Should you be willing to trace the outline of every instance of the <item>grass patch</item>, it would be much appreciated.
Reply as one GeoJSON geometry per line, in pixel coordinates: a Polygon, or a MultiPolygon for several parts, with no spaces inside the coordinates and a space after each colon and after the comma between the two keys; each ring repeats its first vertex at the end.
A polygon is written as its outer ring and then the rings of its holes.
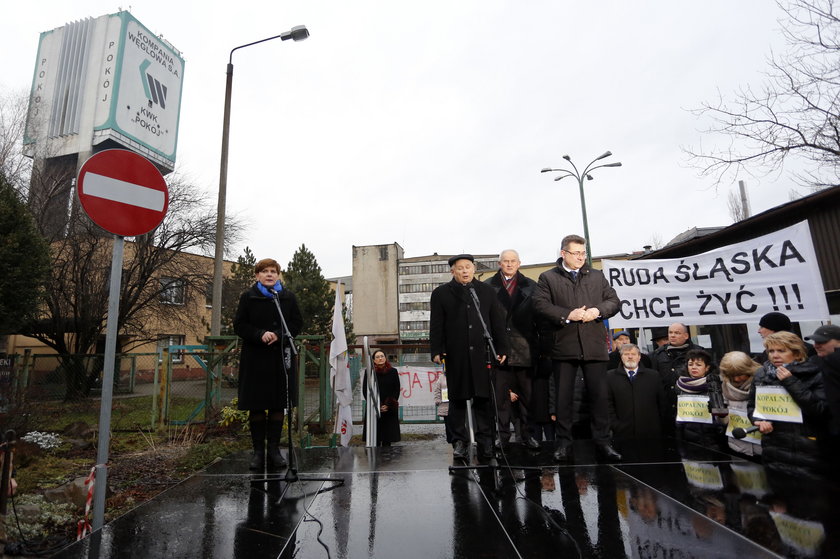
{"type": "MultiPolygon", "coordinates": [[[[35,430],[59,432],[67,425],[76,422],[83,422],[93,426],[98,425],[100,410],[100,400],[92,400],[78,403],[58,402],[39,402],[37,414],[31,414],[31,429],[35,430]]],[[[153,396],[140,396],[136,397],[114,399],[112,407],[112,430],[149,429],[152,424],[153,396]]],[[[178,397],[170,399],[169,416],[172,421],[186,420],[205,399],[178,397]]]]}
{"type": "Polygon", "coordinates": [[[200,444],[191,445],[183,456],[175,461],[175,471],[187,475],[202,470],[217,458],[221,458],[233,453],[252,448],[248,434],[236,437],[213,437],[200,444]]]}

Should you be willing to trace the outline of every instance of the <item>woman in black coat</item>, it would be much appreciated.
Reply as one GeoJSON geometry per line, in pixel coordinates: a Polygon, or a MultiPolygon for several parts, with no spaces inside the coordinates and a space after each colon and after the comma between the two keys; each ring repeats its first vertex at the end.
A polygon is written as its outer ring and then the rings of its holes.
{"type": "Polygon", "coordinates": [[[280,265],[273,259],[262,259],[255,266],[256,283],[241,295],[234,320],[234,330],[242,339],[239,374],[238,395],[238,409],[249,411],[249,424],[254,452],[250,465],[251,470],[262,470],[266,455],[266,436],[268,440],[268,457],[271,467],[279,468],[286,465],[279,448],[283,425],[284,410],[287,406],[287,378],[294,381],[294,369],[290,350],[274,300],[278,300],[291,336],[297,336],[302,326],[302,318],[295,296],[283,287],[279,280],[280,265]]]}
{"type": "MultiPolygon", "coordinates": [[[[700,396],[708,396],[710,391],[709,377],[718,374],[711,355],[703,349],[690,349],[686,354],[686,374],[678,377],[676,384],[677,394],[700,396]]],[[[683,441],[693,443],[714,450],[722,450],[726,447],[724,431],[724,426],[718,418],[713,416],[711,424],[690,422],[682,422],[677,417],[676,428],[677,438],[683,441]]]]}
{"type": "MultiPolygon", "coordinates": [[[[387,360],[385,353],[381,350],[376,350],[373,355],[374,367],[378,389],[380,408],[380,416],[377,422],[377,446],[389,446],[393,443],[401,440],[398,411],[399,407],[398,401],[401,391],[399,373],[387,360]]],[[[367,394],[366,378],[362,392],[367,394]]]]}
{"type": "Polygon", "coordinates": [[[820,443],[826,432],[828,413],[821,371],[815,362],[807,359],[807,351],[802,340],[791,332],[776,332],[765,337],[764,343],[769,359],[756,374],[751,388],[748,409],[749,418],[762,434],[762,461],[768,468],[811,477],[826,473],[827,464],[820,455],[820,443]],[[755,418],[756,394],[759,387],[768,386],[782,386],[800,408],[802,415],[802,423],[755,418]]]}

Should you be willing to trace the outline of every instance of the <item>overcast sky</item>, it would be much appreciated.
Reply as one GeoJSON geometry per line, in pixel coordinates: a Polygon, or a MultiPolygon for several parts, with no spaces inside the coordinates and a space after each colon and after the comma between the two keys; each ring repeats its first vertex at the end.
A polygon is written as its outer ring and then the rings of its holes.
{"type": "MultiPolygon", "coordinates": [[[[244,2],[136,0],[130,4],[132,15],[181,51],[186,63],[176,167],[205,188],[214,206],[217,194],[226,63],[230,49],[305,24],[312,36],[301,43],[274,41],[236,51],[234,79],[227,208],[249,226],[243,242],[228,256],[235,258],[248,244],[258,258],[274,257],[284,266],[303,242],[313,251],[327,277],[352,274],[352,246],[398,242],[409,258],[434,253],[496,253],[505,248],[518,248],[524,264],[554,261],[563,235],[583,232],[578,186],[571,178],[556,182],[540,168],[561,166],[566,153],[581,167],[608,149],[623,166],[596,171],[586,190],[591,242],[596,255],[632,252],[659,239],[664,243],[688,228],[731,224],[727,203],[731,182],[715,189],[711,179],[698,177],[681,148],[720,141],[700,134],[705,124],[688,110],[745,85],[760,85],[769,50],[784,48],[778,30],[779,8],[766,0],[651,1],[647,2],[497,1],[299,1],[244,2]]],[[[9,2],[0,26],[4,66],[0,86],[6,90],[29,90],[40,33],[79,19],[113,13],[130,5],[90,0],[9,2]]],[[[747,179],[754,214],[787,201],[793,181],[785,175],[747,179]]]]}

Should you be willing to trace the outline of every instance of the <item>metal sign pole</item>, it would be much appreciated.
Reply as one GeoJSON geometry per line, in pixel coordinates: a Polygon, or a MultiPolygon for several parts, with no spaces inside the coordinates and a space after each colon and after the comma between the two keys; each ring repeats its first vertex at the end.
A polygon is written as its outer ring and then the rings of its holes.
{"type": "Polygon", "coordinates": [[[98,428],[98,446],[95,479],[95,486],[92,531],[102,528],[104,523],[105,501],[107,486],[107,465],[109,451],[111,414],[113,394],[113,388],[119,309],[121,279],[124,250],[124,237],[114,234],[114,239],[110,280],[108,313],[107,317],[105,350],[100,413],[98,428]]]}

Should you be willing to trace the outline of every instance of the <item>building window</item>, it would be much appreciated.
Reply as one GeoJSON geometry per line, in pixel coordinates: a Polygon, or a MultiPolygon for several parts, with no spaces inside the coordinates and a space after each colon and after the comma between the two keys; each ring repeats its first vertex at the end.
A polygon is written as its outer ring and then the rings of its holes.
{"type": "Polygon", "coordinates": [[[400,330],[409,331],[425,331],[429,330],[430,321],[400,321],[400,330]]]}
{"type": "Polygon", "coordinates": [[[425,283],[408,283],[399,285],[399,293],[416,293],[431,292],[440,285],[444,285],[441,283],[434,283],[429,282],[425,283]]]}
{"type": "Polygon", "coordinates": [[[399,311],[430,311],[430,303],[427,301],[423,302],[415,302],[399,303],[399,311]]]}
{"type": "Polygon", "coordinates": [[[387,246],[381,246],[380,249],[380,255],[379,260],[382,261],[387,261],[388,259],[388,254],[389,250],[387,249],[390,248],[386,245],[387,246]]]}
{"type": "MultiPolygon", "coordinates": [[[[180,346],[184,345],[184,335],[163,335],[158,339],[157,346],[157,350],[160,362],[162,359],[162,350],[167,347],[174,346],[180,346]]],[[[182,363],[184,359],[184,351],[181,349],[171,351],[172,359],[172,363],[182,363]]]]}
{"type": "Polygon", "coordinates": [[[160,295],[160,301],[165,304],[183,305],[185,301],[185,283],[182,279],[167,277],[163,277],[159,279],[161,288],[160,295]]]}
{"type": "Polygon", "coordinates": [[[440,273],[445,273],[450,271],[450,267],[446,263],[442,264],[409,265],[400,266],[399,271],[399,275],[427,274],[440,273]]]}
{"type": "Polygon", "coordinates": [[[212,308],[213,296],[213,283],[211,282],[206,285],[205,292],[205,304],[207,308],[212,308]]]}

